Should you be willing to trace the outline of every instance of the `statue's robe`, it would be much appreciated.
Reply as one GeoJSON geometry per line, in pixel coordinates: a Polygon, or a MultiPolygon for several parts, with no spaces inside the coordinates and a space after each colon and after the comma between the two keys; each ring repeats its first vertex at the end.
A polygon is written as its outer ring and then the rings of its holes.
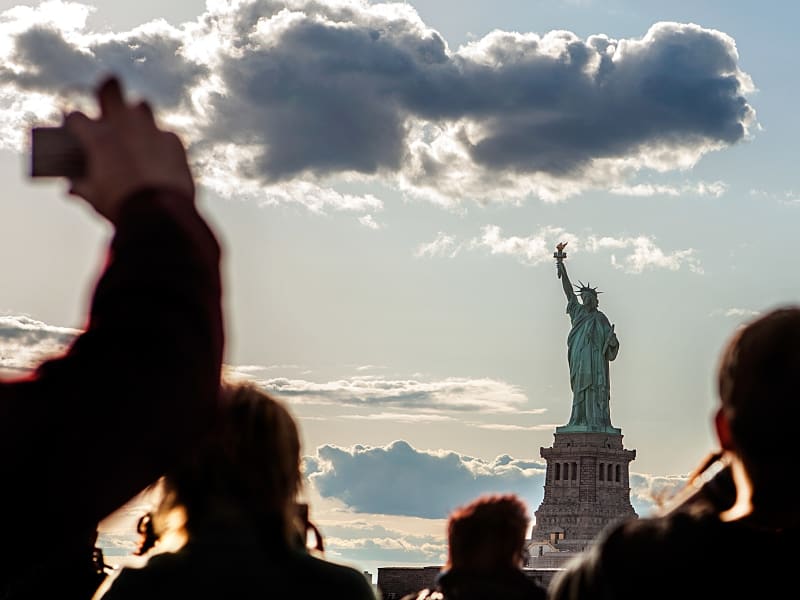
{"type": "Polygon", "coordinates": [[[619,346],[611,325],[606,315],[598,310],[590,311],[578,301],[577,296],[573,295],[568,302],[566,312],[570,317],[572,326],[567,341],[571,386],[573,393],[572,411],[568,425],[584,426],[603,429],[612,427],[610,419],[609,402],[610,398],[609,361],[616,359],[619,346]]]}

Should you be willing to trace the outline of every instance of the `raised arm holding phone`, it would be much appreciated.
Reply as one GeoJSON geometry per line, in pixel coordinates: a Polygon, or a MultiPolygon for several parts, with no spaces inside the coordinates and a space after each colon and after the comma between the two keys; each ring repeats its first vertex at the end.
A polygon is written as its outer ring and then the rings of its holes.
{"type": "Polygon", "coordinates": [[[175,134],[160,130],[147,103],[128,104],[117,79],[109,78],[96,91],[101,113],[96,119],[77,112],[66,117],[64,125],[85,152],[85,174],[70,180],[70,193],[86,201],[116,228],[104,271],[96,286],[86,329],[61,357],[45,362],[25,379],[0,381],[0,478],[3,482],[0,507],[5,520],[4,541],[0,551],[0,598],[43,597],[57,583],[58,597],[82,597],[76,581],[48,581],[51,565],[63,565],[67,574],[70,560],[81,561],[97,523],[147,486],[176,461],[182,449],[189,448],[209,430],[216,414],[223,345],[219,247],[214,235],[195,208],[193,180],[182,143],[175,134]],[[148,440],[148,449],[143,452],[137,440],[148,440]]]}

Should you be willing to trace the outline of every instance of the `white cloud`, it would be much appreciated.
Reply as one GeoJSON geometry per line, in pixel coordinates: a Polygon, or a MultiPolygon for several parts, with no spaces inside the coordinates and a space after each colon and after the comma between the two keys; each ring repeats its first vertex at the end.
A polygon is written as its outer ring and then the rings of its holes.
{"type": "Polygon", "coordinates": [[[79,330],[49,325],[23,315],[6,315],[0,317],[0,369],[25,372],[33,369],[44,360],[57,356],[64,352],[75,337],[81,333],[79,330]]]}
{"type": "Polygon", "coordinates": [[[505,382],[488,378],[448,378],[436,381],[423,381],[416,379],[388,379],[371,376],[359,376],[325,382],[317,382],[300,379],[278,378],[255,380],[266,390],[295,404],[330,405],[356,407],[411,408],[417,410],[424,409],[429,412],[454,411],[481,411],[495,413],[505,413],[514,412],[527,403],[527,398],[521,388],[505,382]]]}
{"type": "Polygon", "coordinates": [[[720,316],[728,318],[750,318],[755,317],[761,314],[760,311],[745,308],[741,308],[731,307],[733,308],[721,309],[716,309],[712,311],[711,316],[720,316]]]}
{"type": "Polygon", "coordinates": [[[401,423],[430,423],[453,422],[458,421],[454,417],[440,414],[420,413],[404,413],[384,412],[365,415],[346,415],[342,416],[343,419],[373,421],[387,421],[401,423]]]}
{"type": "Polygon", "coordinates": [[[648,269],[665,269],[675,271],[685,267],[693,273],[702,274],[703,269],[695,250],[691,248],[666,252],[656,245],[654,238],[646,235],[619,237],[591,235],[582,238],[559,227],[549,226],[541,228],[538,232],[529,237],[511,236],[507,237],[503,235],[501,228],[495,225],[483,226],[481,237],[473,239],[470,248],[487,248],[492,255],[504,255],[513,257],[524,264],[535,265],[553,262],[552,256],[557,242],[564,241],[568,242],[568,254],[584,251],[594,253],[609,251],[629,250],[630,253],[618,259],[616,252],[610,255],[611,265],[633,274],[639,274],[648,269]]]}
{"type": "Polygon", "coordinates": [[[456,244],[454,236],[448,235],[440,231],[434,240],[428,243],[419,244],[414,253],[417,258],[428,257],[441,257],[454,258],[458,255],[462,248],[461,244],[456,244]]]}
{"type": "Polygon", "coordinates": [[[383,226],[377,222],[376,222],[374,218],[371,214],[367,214],[358,218],[359,223],[366,227],[370,229],[377,230],[382,228],[383,226]]]}
{"type": "Polygon", "coordinates": [[[500,227],[493,225],[487,225],[482,228],[482,234],[480,238],[472,239],[471,247],[482,247],[487,248],[493,256],[498,254],[512,256],[524,263],[533,265],[552,261],[555,244],[560,241],[564,241],[573,246],[577,246],[578,238],[574,235],[567,232],[562,228],[549,226],[542,228],[539,232],[529,237],[523,237],[513,236],[504,238],[500,227]]]}
{"type": "Polygon", "coordinates": [[[662,476],[630,472],[631,501],[640,516],[648,516],[662,507],[679,491],[685,486],[688,480],[688,475],[674,475],[662,476]]]}
{"type": "Polygon", "coordinates": [[[369,371],[374,370],[382,370],[386,368],[385,366],[384,366],[368,364],[366,365],[361,365],[357,366],[355,370],[361,372],[369,371]]]}
{"type": "Polygon", "coordinates": [[[439,535],[413,533],[402,529],[402,523],[397,527],[390,528],[370,522],[356,520],[332,522],[321,520],[318,524],[325,540],[326,553],[340,557],[346,561],[358,563],[365,560],[385,564],[445,564],[447,552],[447,546],[443,526],[439,535]]]}
{"type": "Polygon", "coordinates": [[[727,190],[728,186],[723,181],[716,181],[714,182],[699,182],[691,184],[689,183],[679,186],[663,184],[640,184],[624,185],[613,187],[609,190],[613,194],[629,196],[641,196],[646,197],[658,195],[662,195],[674,197],[690,195],[703,196],[710,196],[716,198],[721,197],[727,190]]]}
{"type": "Polygon", "coordinates": [[[329,445],[318,447],[315,456],[306,458],[306,471],[316,490],[324,497],[333,497],[343,502],[353,510],[359,512],[414,516],[426,518],[445,518],[450,511],[484,493],[518,493],[524,497],[541,499],[543,479],[542,461],[516,460],[508,456],[499,456],[491,462],[445,450],[425,451],[414,449],[407,442],[397,441],[383,447],[356,446],[345,448],[329,445]],[[422,493],[408,493],[415,489],[422,493]]]}
{"type": "MultiPolygon", "coordinates": [[[[252,159],[246,149],[229,146],[224,153],[218,148],[203,154],[195,169],[200,181],[224,197],[239,200],[248,200],[256,202],[261,206],[298,205],[305,207],[310,213],[325,214],[331,210],[340,212],[357,213],[371,213],[383,211],[384,206],[383,202],[371,194],[357,195],[340,192],[332,188],[309,181],[289,181],[278,184],[267,184],[254,178],[235,176],[231,173],[240,168],[241,161],[252,159]]],[[[360,220],[361,224],[369,227],[378,226],[373,217],[368,215],[367,221],[360,220]]]]}
{"type": "Polygon", "coordinates": [[[626,256],[620,262],[613,253],[611,257],[612,265],[627,272],[637,274],[649,269],[664,269],[676,271],[685,266],[693,273],[702,274],[704,271],[692,248],[667,253],[657,246],[653,238],[645,236],[630,237],[613,240],[616,245],[611,247],[632,248],[632,253],[626,256]]]}
{"type": "Polygon", "coordinates": [[[529,426],[525,426],[516,424],[484,423],[477,423],[472,425],[482,429],[502,431],[553,431],[558,424],[541,424],[529,426]]]}
{"type": "Polygon", "coordinates": [[[254,373],[261,373],[273,370],[305,370],[306,367],[296,364],[257,365],[235,365],[225,364],[224,368],[226,376],[235,377],[240,376],[238,377],[248,376],[254,373]]]}
{"type": "Polygon", "coordinates": [[[764,190],[756,189],[750,189],[749,194],[753,197],[777,201],[778,203],[790,206],[795,206],[800,205],[800,194],[799,194],[793,190],[785,190],[779,193],[775,193],[764,190]]]}

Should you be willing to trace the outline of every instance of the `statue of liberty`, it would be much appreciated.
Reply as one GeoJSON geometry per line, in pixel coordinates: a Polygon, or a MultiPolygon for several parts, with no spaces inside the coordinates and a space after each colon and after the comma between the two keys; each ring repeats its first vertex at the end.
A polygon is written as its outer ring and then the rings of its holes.
{"type": "Polygon", "coordinates": [[[571,388],[573,393],[571,414],[568,424],[557,428],[557,432],[601,432],[619,434],[621,430],[612,426],[609,407],[610,395],[609,362],[614,360],[618,354],[619,344],[614,328],[605,314],[598,310],[598,290],[589,284],[578,283],[574,290],[563,261],[567,254],[562,251],[567,243],[559,243],[555,254],[557,270],[567,301],[566,313],[570,316],[571,326],[567,341],[571,388]],[[576,295],[576,290],[580,295],[580,303],[576,295]]]}

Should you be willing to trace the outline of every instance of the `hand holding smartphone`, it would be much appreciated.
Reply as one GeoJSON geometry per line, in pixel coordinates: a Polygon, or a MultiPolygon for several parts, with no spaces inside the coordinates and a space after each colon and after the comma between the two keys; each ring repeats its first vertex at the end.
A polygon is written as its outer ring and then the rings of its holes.
{"type": "Polygon", "coordinates": [[[193,179],[183,144],[175,132],[159,129],[150,106],[146,101],[126,102],[121,84],[115,76],[109,76],[101,83],[94,94],[99,110],[99,116],[91,117],[81,111],[73,111],[65,116],[63,127],[34,127],[31,131],[31,177],[66,177],[70,183],[69,194],[84,199],[101,215],[116,224],[123,203],[137,191],[147,188],[169,189],[193,201],[195,192],[193,179]]]}

